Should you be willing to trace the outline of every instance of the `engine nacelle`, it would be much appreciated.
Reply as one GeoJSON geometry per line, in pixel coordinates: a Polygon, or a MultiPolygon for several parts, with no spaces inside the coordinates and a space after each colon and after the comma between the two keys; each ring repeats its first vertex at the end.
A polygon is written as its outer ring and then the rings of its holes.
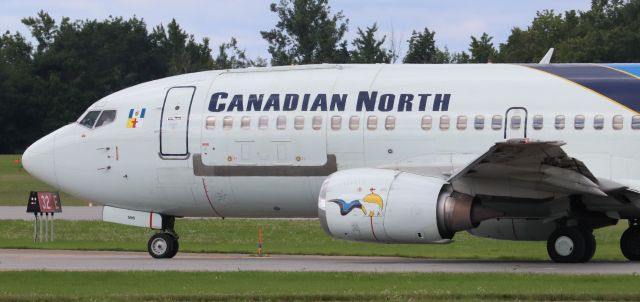
{"type": "Polygon", "coordinates": [[[340,171],[329,176],[322,185],[318,202],[320,222],[328,234],[336,238],[361,241],[368,241],[392,243],[447,243],[457,231],[466,230],[477,227],[480,221],[499,216],[497,212],[478,205],[471,196],[454,192],[446,182],[439,178],[422,176],[393,170],[364,168],[340,171]]]}
{"type": "Polygon", "coordinates": [[[509,240],[536,241],[546,241],[550,235],[557,227],[555,223],[549,222],[545,223],[545,221],[541,219],[508,219],[503,218],[499,219],[492,219],[484,221],[476,228],[469,230],[472,235],[494,239],[509,240]]]}

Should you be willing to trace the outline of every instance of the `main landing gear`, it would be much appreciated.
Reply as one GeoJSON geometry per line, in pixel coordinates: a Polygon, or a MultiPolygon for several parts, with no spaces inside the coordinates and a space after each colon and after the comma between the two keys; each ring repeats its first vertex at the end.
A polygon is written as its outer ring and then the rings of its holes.
{"type": "Polygon", "coordinates": [[[620,247],[623,254],[628,260],[633,261],[640,261],[640,219],[629,219],[629,227],[623,234],[620,241],[620,247]]]}
{"type": "Polygon", "coordinates": [[[149,240],[147,245],[148,249],[148,253],[155,258],[172,258],[178,253],[179,247],[178,236],[174,229],[174,225],[175,217],[167,217],[168,222],[165,226],[164,224],[162,232],[154,234],[149,240]]]}
{"type": "MultiPolygon", "coordinates": [[[[561,227],[554,231],[549,237],[547,243],[547,250],[550,257],[554,262],[563,263],[580,263],[589,261],[593,256],[596,250],[596,242],[591,228],[583,227],[561,227]]],[[[622,235],[620,241],[620,248],[624,256],[631,261],[640,261],[640,219],[629,219],[629,227],[622,235]]]]}
{"type": "Polygon", "coordinates": [[[596,249],[596,242],[591,229],[584,227],[562,227],[553,232],[549,237],[547,243],[547,250],[550,257],[554,262],[563,263],[580,263],[589,261],[595,253],[596,249]]]}

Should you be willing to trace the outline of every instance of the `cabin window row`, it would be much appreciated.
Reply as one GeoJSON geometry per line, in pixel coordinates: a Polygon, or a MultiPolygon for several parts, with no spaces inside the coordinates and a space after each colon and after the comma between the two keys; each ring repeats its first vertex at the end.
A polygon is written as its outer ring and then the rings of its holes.
{"type": "MultiPolygon", "coordinates": [[[[504,123],[504,117],[501,115],[492,115],[490,126],[492,130],[502,130],[504,123]]],[[[524,125],[522,116],[515,115],[510,117],[508,128],[509,127],[514,130],[518,130],[524,125]]],[[[614,115],[611,119],[611,125],[614,130],[621,130],[624,126],[624,116],[620,115],[614,115]]],[[[587,118],[583,115],[576,115],[573,119],[573,127],[578,130],[584,130],[587,118]]],[[[595,115],[593,118],[593,128],[597,130],[604,129],[606,121],[605,115],[595,115]]],[[[448,130],[452,123],[451,118],[447,115],[443,115],[439,117],[438,126],[441,130],[448,130]]],[[[468,117],[464,115],[459,115],[455,120],[457,130],[463,130],[467,129],[468,123],[468,117]]],[[[567,118],[563,115],[557,115],[554,119],[554,128],[558,130],[563,130],[566,126],[567,118]]],[[[477,130],[481,130],[485,128],[485,115],[476,115],[473,119],[473,127],[477,130]]],[[[544,127],[544,117],[541,115],[534,115],[531,124],[533,129],[540,130],[544,127]]],[[[431,130],[433,126],[433,118],[428,115],[424,115],[421,121],[421,128],[424,130],[431,130]]],[[[634,115],[631,119],[631,128],[635,130],[640,129],[640,115],[634,115]]]]}
{"type": "MultiPolygon", "coordinates": [[[[502,130],[505,118],[501,115],[493,115],[490,119],[490,128],[494,130],[502,130]]],[[[343,129],[343,116],[335,115],[330,117],[330,129],[335,131],[343,129]]],[[[438,118],[438,129],[447,130],[451,128],[452,121],[450,115],[443,115],[438,118]]],[[[557,114],[554,118],[554,129],[561,130],[566,129],[567,116],[557,114]]],[[[455,125],[458,130],[466,130],[469,123],[469,118],[463,114],[455,118],[455,125]]],[[[510,116],[509,127],[514,130],[522,129],[523,119],[520,115],[510,116]]],[[[593,128],[597,130],[604,129],[606,121],[605,115],[594,115],[593,120],[593,128]]],[[[615,114],[611,119],[612,129],[619,130],[624,127],[624,116],[615,114]]],[[[360,129],[361,117],[355,115],[348,118],[348,129],[354,131],[360,129]]],[[[484,130],[486,122],[484,115],[476,115],[473,119],[473,128],[477,130],[484,130]]],[[[421,129],[426,130],[431,130],[434,123],[434,118],[428,114],[421,118],[421,129]]],[[[573,128],[580,130],[585,128],[586,116],[577,114],[573,119],[573,128]]],[[[378,116],[371,115],[366,117],[366,129],[375,131],[378,127],[378,116]]],[[[305,127],[305,116],[294,116],[293,121],[293,129],[302,131],[305,127]]],[[[534,115],[531,124],[533,129],[540,130],[544,127],[544,117],[540,115],[534,115]]],[[[312,116],[310,125],[313,130],[322,130],[323,116],[312,116]]],[[[275,129],[280,130],[287,129],[287,116],[277,116],[275,122],[275,129]]],[[[385,116],[384,121],[384,129],[393,130],[396,126],[396,116],[385,116]]],[[[269,128],[269,116],[260,116],[257,121],[258,129],[265,130],[269,128]]],[[[243,115],[240,119],[240,129],[251,129],[252,117],[243,115]]],[[[222,128],[228,130],[233,128],[234,117],[225,115],[222,119],[222,128]]],[[[206,118],[206,129],[212,129],[216,128],[216,116],[211,116],[206,118]]],[[[634,115],[631,119],[631,129],[640,129],[640,115],[634,115]]]]}
{"type": "MultiPolygon", "coordinates": [[[[341,130],[343,126],[343,117],[335,115],[330,117],[329,126],[331,130],[341,130]]],[[[356,115],[348,117],[348,129],[354,131],[360,129],[361,117],[356,115]]],[[[303,130],[305,127],[305,116],[295,116],[293,119],[293,128],[296,130],[303,130]]],[[[278,130],[283,130],[287,128],[287,116],[277,116],[275,122],[275,128],[278,130]]],[[[311,119],[311,129],[316,130],[322,129],[323,120],[323,116],[313,116],[311,119]]],[[[367,116],[366,128],[370,130],[375,130],[378,126],[378,116],[367,116]]],[[[386,116],[384,119],[385,123],[384,126],[386,130],[391,130],[395,129],[396,121],[396,116],[386,116]]],[[[234,121],[234,117],[230,116],[226,116],[222,118],[222,129],[229,130],[233,128],[234,121]]],[[[265,130],[269,128],[269,116],[260,116],[258,119],[258,129],[265,130]]],[[[244,116],[240,118],[240,129],[251,129],[252,118],[248,116],[244,116]]],[[[218,117],[213,116],[208,116],[205,123],[207,129],[215,129],[218,117]]]]}

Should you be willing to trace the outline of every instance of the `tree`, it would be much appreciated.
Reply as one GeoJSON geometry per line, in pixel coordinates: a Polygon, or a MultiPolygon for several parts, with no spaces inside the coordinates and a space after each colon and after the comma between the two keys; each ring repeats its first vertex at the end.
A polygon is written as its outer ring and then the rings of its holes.
{"type": "Polygon", "coordinates": [[[331,8],[328,4],[328,0],[280,0],[279,4],[271,3],[270,10],[278,15],[279,20],[276,24],[274,29],[267,31],[261,31],[261,35],[269,44],[268,50],[271,55],[271,64],[275,66],[280,65],[348,62],[347,42],[342,39],[347,30],[348,21],[344,16],[341,11],[335,14],[331,14],[331,8]]]}
{"type": "Polygon", "coordinates": [[[211,54],[212,51],[209,46],[209,40],[205,37],[201,43],[197,43],[192,35],[187,34],[178,24],[174,18],[168,25],[166,31],[162,24],[157,26],[151,34],[152,41],[158,48],[157,53],[162,58],[169,75],[174,75],[205,70],[209,70],[214,68],[214,63],[211,54]]]}
{"type": "Polygon", "coordinates": [[[34,89],[34,81],[31,68],[32,62],[32,47],[27,41],[25,37],[18,33],[12,35],[7,31],[0,38],[0,126],[0,153],[14,153],[22,151],[22,147],[32,142],[32,138],[37,138],[41,132],[33,125],[37,125],[38,118],[42,116],[41,109],[33,103],[32,94],[37,93],[34,89]]]}
{"type": "Polygon", "coordinates": [[[478,39],[476,37],[472,36],[469,50],[471,54],[470,61],[474,63],[488,63],[493,61],[497,55],[497,52],[493,45],[494,44],[490,41],[494,38],[485,33],[478,39]]]}
{"type": "Polygon", "coordinates": [[[471,58],[468,53],[467,53],[463,51],[458,53],[454,53],[451,55],[451,59],[450,62],[458,64],[471,63],[471,58]]]}
{"type": "Polygon", "coordinates": [[[250,60],[234,39],[220,47],[227,59],[219,55],[214,62],[208,38],[199,42],[191,35],[186,33],[174,19],[166,27],[159,25],[149,34],[145,21],[137,18],[124,19],[120,17],[110,17],[104,20],[81,20],[71,21],[67,17],[58,22],[45,12],[41,11],[36,16],[22,19],[38,45],[32,46],[28,39],[19,34],[6,33],[0,37],[0,113],[0,153],[14,153],[23,151],[27,146],[38,138],[76,119],[89,105],[114,92],[140,83],[172,75],[212,69],[219,64],[227,68],[235,68],[265,64],[263,59],[250,60]]]}
{"type": "Polygon", "coordinates": [[[237,45],[237,40],[232,37],[229,43],[222,43],[219,47],[219,51],[218,55],[215,60],[215,69],[227,69],[244,68],[252,66],[266,66],[266,62],[263,58],[258,57],[255,61],[248,58],[244,49],[240,49],[237,45]]]}
{"type": "Polygon", "coordinates": [[[58,28],[54,19],[47,13],[42,10],[38,12],[37,17],[29,17],[22,19],[22,23],[28,27],[29,27],[33,37],[38,41],[38,45],[37,49],[38,53],[45,51],[53,41],[56,34],[57,34],[58,28]]]}
{"type": "Polygon", "coordinates": [[[392,52],[383,47],[387,36],[383,36],[379,41],[375,36],[378,29],[377,25],[375,22],[372,27],[367,27],[364,32],[361,28],[358,28],[357,37],[353,39],[352,45],[356,48],[351,51],[351,62],[356,63],[390,63],[392,60],[392,52]]]}
{"type": "Polygon", "coordinates": [[[408,42],[409,44],[407,53],[402,61],[405,63],[433,63],[437,53],[437,49],[435,45],[435,31],[430,31],[426,26],[423,32],[417,32],[414,30],[408,42]]]}

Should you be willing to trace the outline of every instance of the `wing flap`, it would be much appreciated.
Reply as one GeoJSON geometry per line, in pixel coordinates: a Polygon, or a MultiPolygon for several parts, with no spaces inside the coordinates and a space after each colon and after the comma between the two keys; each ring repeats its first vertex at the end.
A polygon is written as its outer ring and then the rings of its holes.
{"type": "Polygon", "coordinates": [[[525,188],[560,194],[587,194],[606,197],[607,195],[602,189],[598,181],[582,161],[568,156],[561,147],[566,143],[559,141],[533,141],[526,139],[517,139],[497,143],[485,153],[450,177],[448,181],[454,184],[463,178],[484,179],[490,179],[499,184],[508,184],[525,188]]]}

